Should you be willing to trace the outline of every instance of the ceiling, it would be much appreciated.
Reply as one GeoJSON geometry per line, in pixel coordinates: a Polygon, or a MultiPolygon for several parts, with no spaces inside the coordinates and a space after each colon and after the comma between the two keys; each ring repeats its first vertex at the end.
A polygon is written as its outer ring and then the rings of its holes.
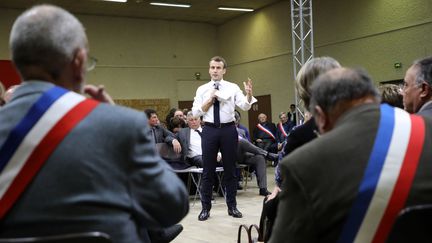
{"type": "Polygon", "coordinates": [[[0,8],[24,9],[36,4],[49,3],[60,6],[76,14],[86,14],[112,16],[144,18],[183,21],[199,22],[220,25],[232,19],[248,13],[247,12],[227,11],[221,11],[216,8],[220,6],[259,9],[275,3],[289,0],[130,0],[126,3],[109,2],[98,0],[0,0],[0,8]],[[151,1],[158,2],[181,3],[191,4],[191,8],[178,8],[153,6],[149,4],[151,1]]]}

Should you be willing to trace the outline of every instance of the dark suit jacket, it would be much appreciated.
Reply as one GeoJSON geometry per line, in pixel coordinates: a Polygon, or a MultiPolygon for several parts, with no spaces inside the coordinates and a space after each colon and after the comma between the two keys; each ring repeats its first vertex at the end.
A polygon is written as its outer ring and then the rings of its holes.
{"type": "Polygon", "coordinates": [[[428,103],[426,103],[422,106],[420,110],[417,114],[421,115],[426,116],[432,117],[432,102],[428,103]]]}
{"type": "MultiPolygon", "coordinates": [[[[315,242],[330,243],[337,242],[340,236],[342,228],[356,196],[366,168],[375,139],[380,116],[379,106],[374,104],[357,106],[340,117],[333,130],[295,150],[281,162],[281,168],[284,179],[283,181],[278,212],[270,243],[282,242],[311,243],[315,242]]],[[[432,170],[432,119],[425,118],[426,126],[426,135],[424,147],[410,193],[405,206],[420,204],[432,204],[432,180],[430,174],[432,170]]]]}
{"type": "MultiPolygon", "coordinates": [[[[261,139],[270,139],[271,137],[271,136],[256,127],[255,127],[254,131],[253,129],[254,140],[261,139]]],[[[270,122],[266,122],[263,126],[267,129],[272,132],[276,139],[276,128],[275,124],[274,124],[270,122]]],[[[276,141],[275,139],[274,141],[276,141]]]]}
{"type": "MultiPolygon", "coordinates": [[[[106,104],[100,104],[67,135],[58,146],[9,212],[0,223],[0,237],[32,236],[76,232],[101,231],[109,234],[115,242],[126,243],[149,242],[147,228],[166,227],[177,223],[187,214],[189,205],[187,192],[183,184],[165,162],[157,154],[151,137],[147,119],[144,113],[123,107],[106,104]]],[[[52,87],[52,84],[45,82],[26,82],[15,91],[13,99],[5,106],[0,109],[0,146],[2,146],[11,129],[18,123],[44,91],[52,87]]]]}
{"type": "Polygon", "coordinates": [[[314,118],[312,118],[303,124],[293,128],[291,132],[289,134],[286,140],[286,144],[284,148],[284,156],[288,155],[291,152],[297,148],[317,137],[316,133],[317,129],[314,118]]]}

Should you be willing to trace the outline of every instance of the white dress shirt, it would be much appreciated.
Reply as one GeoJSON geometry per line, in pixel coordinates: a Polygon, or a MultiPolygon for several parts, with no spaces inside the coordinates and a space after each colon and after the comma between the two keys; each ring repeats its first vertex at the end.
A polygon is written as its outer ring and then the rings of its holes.
{"type": "MultiPolygon", "coordinates": [[[[202,155],[201,139],[201,135],[193,129],[190,129],[190,141],[188,150],[188,154],[187,156],[188,158],[192,158],[196,156],[202,155]]],[[[200,127],[196,130],[198,130],[201,132],[202,132],[202,128],[200,127]]]]}
{"type": "MultiPolygon", "coordinates": [[[[249,110],[253,103],[257,102],[256,98],[252,97],[250,104],[247,100],[247,98],[237,84],[233,83],[223,80],[219,81],[219,90],[217,93],[222,97],[217,99],[220,101],[220,123],[227,123],[235,121],[234,112],[236,105],[243,110],[249,110]]],[[[194,116],[203,116],[203,121],[206,122],[214,123],[213,112],[213,107],[212,105],[206,113],[202,109],[202,105],[208,100],[209,100],[214,89],[215,81],[209,81],[209,82],[201,86],[197,89],[193,104],[192,111],[194,116]]]]}

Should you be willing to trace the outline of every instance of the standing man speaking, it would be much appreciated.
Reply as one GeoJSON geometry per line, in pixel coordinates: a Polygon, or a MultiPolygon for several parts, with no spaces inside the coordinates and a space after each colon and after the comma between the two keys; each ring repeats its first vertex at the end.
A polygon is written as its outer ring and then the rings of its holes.
{"type": "Polygon", "coordinates": [[[235,173],[236,165],[235,166],[238,139],[238,135],[235,124],[234,110],[236,105],[244,110],[250,109],[251,105],[257,101],[252,95],[252,82],[249,78],[244,84],[246,96],[242,92],[237,84],[223,80],[223,76],[226,72],[227,65],[225,59],[219,56],[214,56],[209,63],[209,73],[211,77],[211,81],[199,87],[196,92],[192,109],[194,116],[203,116],[204,125],[202,135],[203,171],[201,190],[201,194],[202,210],[197,219],[203,221],[208,219],[210,215],[212,189],[214,182],[214,176],[218,150],[222,154],[224,173],[223,184],[226,190],[226,201],[228,208],[228,215],[238,218],[242,217],[241,213],[237,208],[236,198],[237,182],[235,173]]]}

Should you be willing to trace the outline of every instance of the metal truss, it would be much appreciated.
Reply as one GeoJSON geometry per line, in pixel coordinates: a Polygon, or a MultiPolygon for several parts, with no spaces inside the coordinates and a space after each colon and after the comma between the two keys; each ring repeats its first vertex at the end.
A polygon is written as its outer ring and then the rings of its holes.
{"type": "MultiPolygon", "coordinates": [[[[292,34],[292,49],[293,53],[292,56],[293,70],[294,80],[295,80],[297,73],[306,62],[313,58],[314,54],[313,37],[313,30],[312,7],[312,0],[291,0],[291,12],[292,34]]],[[[296,89],[295,89],[295,102],[298,114],[297,119],[305,118],[303,112],[300,108],[303,104],[299,104],[300,100],[296,89]]]]}

